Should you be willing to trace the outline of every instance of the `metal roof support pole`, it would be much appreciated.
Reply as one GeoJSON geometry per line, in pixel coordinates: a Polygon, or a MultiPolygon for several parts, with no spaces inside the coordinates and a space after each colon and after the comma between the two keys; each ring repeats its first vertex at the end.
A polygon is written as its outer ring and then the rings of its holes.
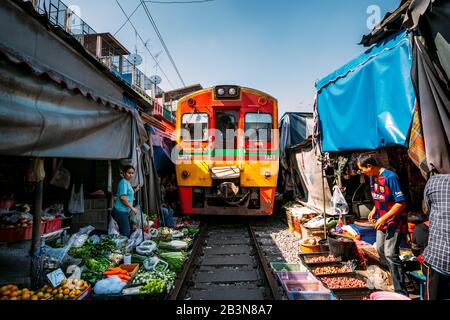
{"type": "Polygon", "coordinates": [[[45,176],[44,169],[44,159],[40,159],[36,158],[34,161],[35,163],[35,167],[34,172],[36,176],[35,201],[34,209],[33,222],[33,227],[31,248],[30,252],[31,260],[31,285],[33,289],[39,288],[42,284],[43,277],[42,276],[42,259],[40,250],[41,244],[41,218],[42,214],[43,192],[43,181],[45,176]]]}
{"type": "Polygon", "coordinates": [[[323,154],[321,158],[322,176],[322,182],[323,200],[323,207],[324,225],[324,229],[325,239],[329,238],[328,237],[327,232],[327,228],[326,207],[326,203],[325,190],[325,186],[324,179],[326,179],[326,176],[324,170],[323,154]]]}

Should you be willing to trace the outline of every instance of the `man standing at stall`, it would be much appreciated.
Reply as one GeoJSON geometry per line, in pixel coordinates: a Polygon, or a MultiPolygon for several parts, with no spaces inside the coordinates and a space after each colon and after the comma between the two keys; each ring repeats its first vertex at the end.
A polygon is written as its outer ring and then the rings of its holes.
{"type": "Polygon", "coordinates": [[[424,267],[424,272],[427,278],[426,288],[426,300],[435,300],[450,299],[450,174],[434,175],[430,178],[425,188],[424,194],[426,206],[429,212],[430,218],[429,236],[428,245],[423,253],[424,267]]]}
{"type": "Polygon", "coordinates": [[[361,172],[370,177],[370,181],[372,197],[375,205],[368,218],[370,222],[376,219],[375,228],[377,230],[376,239],[376,246],[380,259],[380,263],[388,267],[391,273],[395,292],[403,295],[408,296],[408,293],[405,281],[405,275],[400,257],[400,244],[407,230],[406,198],[400,187],[399,180],[397,174],[380,166],[377,160],[373,155],[362,155],[358,160],[358,166],[361,172]]]}

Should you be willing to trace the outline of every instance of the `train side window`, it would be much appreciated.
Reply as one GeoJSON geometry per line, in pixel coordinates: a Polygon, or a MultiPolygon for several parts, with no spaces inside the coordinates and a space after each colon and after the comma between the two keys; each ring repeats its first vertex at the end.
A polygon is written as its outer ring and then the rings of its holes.
{"type": "Polygon", "coordinates": [[[208,113],[190,113],[188,114],[184,114],[182,118],[182,139],[185,141],[204,141],[208,140],[208,113]]]}
{"type": "Polygon", "coordinates": [[[245,116],[245,131],[246,139],[250,141],[263,141],[270,142],[272,139],[272,133],[273,119],[271,114],[263,113],[247,113],[245,116]]]}

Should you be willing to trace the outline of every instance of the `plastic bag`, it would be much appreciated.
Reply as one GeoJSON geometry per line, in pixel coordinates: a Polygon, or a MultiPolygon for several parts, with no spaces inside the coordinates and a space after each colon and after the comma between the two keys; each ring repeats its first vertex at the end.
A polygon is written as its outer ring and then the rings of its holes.
{"type": "Polygon", "coordinates": [[[372,265],[368,267],[367,271],[368,285],[369,289],[373,289],[385,291],[389,291],[391,289],[392,283],[392,277],[389,275],[390,274],[379,267],[375,265],[372,265]]]}
{"type": "Polygon", "coordinates": [[[121,249],[125,248],[126,247],[128,242],[128,238],[119,234],[113,234],[112,236],[111,234],[111,239],[115,242],[116,246],[116,248],[121,249]]]}
{"type": "Polygon", "coordinates": [[[69,171],[66,169],[60,166],[53,177],[50,182],[51,185],[68,190],[69,189],[71,176],[69,171]]]}
{"type": "Polygon", "coordinates": [[[80,189],[79,193],[75,193],[75,185],[73,185],[71,193],[71,197],[69,203],[68,209],[72,214],[83,213],[84,213],[85,210],[84,205],[84,200],[83,185],[82,183],[80,189]]]}
{"type": "Polygon", "coordinates": [[[53,248],[46,245],[42,248],[42,252],[45,257],[46,257],[48,261],[60,265],[63,261],[71,247],[71,246],[67,245],[66,247],[62,248],[53,248]]]}
{"type": "Polygon", "coordinates": [[[69,244],[74,247],[78,248],[84,245],[84,244],[88,238],[90,233],[96,229],[92,226],[86,226],[88,227],[81,228],[76,234],[72,235],[70,239],[69,240],[69,244]]]}
{"type": "Polygon", "coordinates": [[[112,216],[111,218],[110,216],[110,220],[108,226],[108,234],[111,235],[120,235],[119,228],[118,224],[117,223],[112,216]]]}
{"type": "Polygon", "coordinates": [[[134,248],[141,244],[144,240],[143,237],[143,233],[141,229],[139,229],[137,230],[131,234],[130,238],[129,238],[127,246],[134,248]]]}
{"type": "Polygon", "coordinates": [[[144,212],[143,214],[141,208],[139,205],[136,206],[137,212],[132,214],[131,217],[131,222],[135,229],[141,229],[142,227],[142,222],[144,225],[144,229],[147,230],[148,228],[148,221],[147,216],[144,212]],[[142,221],[142,215],[144,219],[143,223],[142,221]]]}
{"type": "Polygon", "coordinates": [[[113,276],[106,279],[98,281],[95,285],[94,288],[94,293],[98,295],[110,295],[117,294],[121,293],[124,288],[127,285],[117,276],[113,276]]]}
{"type": "Polygon", "coordinates": [[[55,204],[45,209],[42,214],[42,219],[45,220],[51,220],[58,216],[60,216],[64,217],[64,205],[62,204],[55,204]]]}
{"type": "Polygon", "coordinates": [[[148,240],[143,242],[136,248],[136,252],[141,255],[148,255],[152,254],[155,249],[157,248],[157,244],[154,241],[148,240]]]}
{"type": "Polygon", "coordinates": [[[332,206],[332,211],[329,215],[344,215],[348,214],[349,210],[349,207],[339,187],[335,186],[333,189],[332,206]]]}

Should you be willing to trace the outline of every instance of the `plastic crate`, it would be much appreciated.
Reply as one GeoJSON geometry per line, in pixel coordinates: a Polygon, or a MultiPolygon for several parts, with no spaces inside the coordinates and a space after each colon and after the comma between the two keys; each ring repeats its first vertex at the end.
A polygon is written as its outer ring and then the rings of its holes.
{"type": "MultiPolygon", "coordinates": [[[[5,243],[21,241],[32,240],[33,227],[32,225],[28,227],[20,227],[8,228],[0,229],[0,242],[5,242],[5,243]]],[[[41,235],[45,233],[46,223],[47,222],[43,221],[41,223],[41,235]]]]}
{"type": "Polygon", "coordinates": [[[331,291],[324,287],[322,283],[309,272],[277,272],[277,276],[282,285],[285,292],[289,300],[335,300],[331,291]]]}
{"type": "Polygon", "coordinates": [[[308,291],[297,292],[293,291],[288,293],[288,299],[291,300],[338,300],[338,298],[331,292],[306,292],[308,291]]]}
{"type": "Polygon", "coordinates": [[[315,276],[308,272],[276,272],[277,276],[283,287],[285,289],[286,293],[296,291],[294,292],[301,291],[328,291],[317,278],[313,277],[315,276]]]}
{"type": "Polygon", "coordinates": [[[5,242],[5,243],[17,241],[17,229],[15,228],[4,228],[0,229],[0,242],[5,242]]]}
{"type": "Polygon", "coordinates": [[[51,220],[47,220],[46,223],[45,233],[50,233],[61,229],[62,227],[63,218],[61,217],[56,217],[55,219],[51,220]]]}
{"type": "Polygon", "coordinates": [[[89,287],[82,292],[75,300],[89,300],[92,290],[92,288],[89,284],[89,287]]]}
{"type": "Polygon", "coordinates": [[[307,267],[302,264],[291,264],[276,262],[271,262],[270,265],[272,269],[276,272],[288,271],[291,272],[308,272],[308,271],[307,267]]]}

